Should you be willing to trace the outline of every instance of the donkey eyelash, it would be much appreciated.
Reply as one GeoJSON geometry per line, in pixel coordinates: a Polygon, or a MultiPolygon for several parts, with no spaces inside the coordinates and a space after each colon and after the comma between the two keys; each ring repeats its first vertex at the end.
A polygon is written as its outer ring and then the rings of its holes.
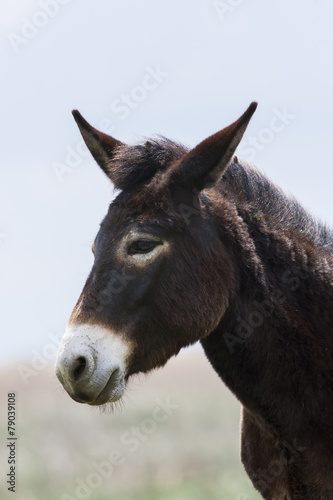
{"type": "Polygon", "coordinates": [[[143,239],[143,238],[132,242],[128,247],[127,252],[129,255],[142,254],[149,253],[155,249],[158,245],[163,245],[163,241],[157,241],[149,239],[143,239]]]}

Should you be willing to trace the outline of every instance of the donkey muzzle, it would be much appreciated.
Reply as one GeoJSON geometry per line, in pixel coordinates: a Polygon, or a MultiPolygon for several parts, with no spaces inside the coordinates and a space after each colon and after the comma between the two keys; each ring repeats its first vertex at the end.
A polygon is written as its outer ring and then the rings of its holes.
{"type": "Polygon", "coordinates": [[[104,327],[86,324],[69,324],[59,347],[55,367],[56,375],[68,393],[75,401],[92,405],[99,405],[116,401],[121,398],[125,390],[126,363],[130,352],[130,344],[119,335],[104,327]]]}

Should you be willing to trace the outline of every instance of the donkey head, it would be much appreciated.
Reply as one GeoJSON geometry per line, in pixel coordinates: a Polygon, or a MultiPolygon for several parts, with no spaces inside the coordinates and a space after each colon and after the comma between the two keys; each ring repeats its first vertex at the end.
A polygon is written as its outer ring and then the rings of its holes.
{"type": "Polygon", "coordinates": [[[116,401],[123,395],[128,378],[133,374],[148,371],[163,364],[181,349],[209,335],[216,327],[227,309],[229,300],[228,289],[233,277],[233,263],[218,233],[214,212],[214,198],[217,192],[216,185],[226,169],[256,107],[253,102],[248,109],[236,122],[202,142],[190,151],[173,142],[163,139],[136,146],[128,146],[92,127],[77,111],[72,112],[82,135],[93,156],[108,177],[121,192],[111,204],[93,244],[94,264],[78,301],[69,320],[65,334],[60,345],[56,362],[56,374],[72,398],[79,402],[95,405],[116,401]]]}

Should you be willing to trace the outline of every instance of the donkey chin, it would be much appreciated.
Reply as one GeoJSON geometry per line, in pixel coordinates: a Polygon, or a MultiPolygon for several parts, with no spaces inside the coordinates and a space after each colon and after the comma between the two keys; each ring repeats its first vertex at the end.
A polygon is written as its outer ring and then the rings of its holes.
{"type": "Polygon", "coordinates": [[[59,347],[55,367],[57,376],[70,396],[77,402],[93,405],[102,405],[109,402],[114,402],[120,399],[124,393],[126,384],[126,375],[127,361],[131,352],[131,344],[105,327],[86,324],[74,324],[69,324],[59,347]]]}

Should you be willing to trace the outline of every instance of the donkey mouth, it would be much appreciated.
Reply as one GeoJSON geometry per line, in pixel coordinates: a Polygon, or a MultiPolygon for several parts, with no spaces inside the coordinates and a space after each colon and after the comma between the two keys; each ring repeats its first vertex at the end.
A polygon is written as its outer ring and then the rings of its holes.
{"type": "Polygon", "coordinates": [[[118,368],[112,371],[106,383],[102,386],[100,384],[92,387],[92,384],[88,384],[88,387],[83,387],[80,389],[75,390],[67,388],[67,391],[73,400],[77,402],[94,406],[103,405],[103,404],[115,402],[121,398],[124,393],[126,384],[125,377],[121,370],[118,368]]]}
{"type": "Polygon", "coordinates": [[[121,398],[125,390],[125,380],[124,375],[119,368],[112,372],[106,384],[96,398],[92,401],[84,401],[88,404],[94,406],[102,405],[109,402],[115,402],[121,398]]]}

